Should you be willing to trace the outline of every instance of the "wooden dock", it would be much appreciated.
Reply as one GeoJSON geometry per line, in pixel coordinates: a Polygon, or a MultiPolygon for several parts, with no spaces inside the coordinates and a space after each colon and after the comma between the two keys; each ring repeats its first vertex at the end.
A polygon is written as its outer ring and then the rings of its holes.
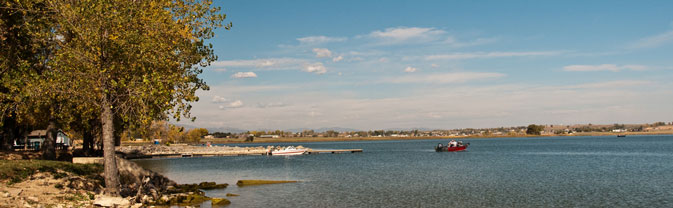
{"type": "Polygon", "coordinates": [[[312,150],[314,149],[307,151],[307,154],[316,154],[329,153],[333,154],[344,153],[359,153],[364,151],[361,149],[337,149],[319,150],[312,150]]]}

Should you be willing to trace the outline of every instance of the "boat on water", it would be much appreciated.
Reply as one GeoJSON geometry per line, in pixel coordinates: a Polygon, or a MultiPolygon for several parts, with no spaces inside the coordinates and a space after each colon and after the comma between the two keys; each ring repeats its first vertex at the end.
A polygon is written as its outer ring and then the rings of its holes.
{"type": "Polygon", "coordinates": [[[440,142],[435,148],[436,152],[452,152],[461,151],[465,151],[466,149],[469,145],[469,143],[463,144],[465,145],[460,145],[451,147],[443,145],[440,142]]]}
{"type": "Polygon", "coordinates": [[[624,134],[621,134],[617,135],[617,137],[626,137],[626,135],[624,134]]]}
{"type": "Polygon", "coordinates": [[[278,150],[272,150],[270,154],[275,156],[292,155],[301,155],[306,153],[307,151],[307,149],[298,149],[294,147],[291,146],[284,149],[278,150]]]}

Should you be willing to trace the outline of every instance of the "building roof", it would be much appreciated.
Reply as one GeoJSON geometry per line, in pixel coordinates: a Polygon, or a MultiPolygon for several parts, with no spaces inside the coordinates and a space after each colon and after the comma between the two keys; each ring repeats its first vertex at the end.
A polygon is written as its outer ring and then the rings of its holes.
{"type": "MultiPolygon", "coordinates": [[[[43,130],[35,130],[33,131],[29,134],[27,135],[30,137],[39,137],[46,136],[47,132],[47,130],[45,129],[43,130]]],[[[56,131],[63,133],[65,133],[60,129],[59,129],[56,131]]]]}
{"type": "Polygon", "coordinates": [[[47,130],[35,130],[33,131],[27,136],[32,137],[46,136],[46,134],[47,130]]]}

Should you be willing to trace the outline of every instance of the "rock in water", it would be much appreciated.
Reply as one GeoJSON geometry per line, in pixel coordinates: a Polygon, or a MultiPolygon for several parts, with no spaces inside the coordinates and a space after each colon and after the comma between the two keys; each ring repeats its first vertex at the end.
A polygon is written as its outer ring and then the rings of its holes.
{"type": "Polygon", "coordinates": [[[203,182],[198,185],[200,189],[206,190],[217,189],[222,189],[227,187],[229,185],[225,183],[223,184],[218,184],[214,182],[203,182]]]}
{"type": "Polygon", "coordinates": [[[215,206],[216,205],[227,205],[232,203],[227,199],[221,198],[212,198],[211,201],[211,205],[215,206]]]}

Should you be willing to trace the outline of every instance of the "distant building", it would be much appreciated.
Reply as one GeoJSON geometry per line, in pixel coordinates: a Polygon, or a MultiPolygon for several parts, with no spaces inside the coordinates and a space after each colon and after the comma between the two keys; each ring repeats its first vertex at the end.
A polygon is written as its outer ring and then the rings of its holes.
{"type": "MultiPolygon", "coordinates": [[[[27,135],[27,149],[38,150],[42,147],[47,134],[47,130],[35,130],[27,135]]],[[[72,146],[72,140],[63,131],[59,129],[57,133],[56,143],[55,144],[57,149],[65,149],[72,146]]],[[[14,149],[24,149],[26,146],[25,139],[17,139],[14,143],[14,149]]]]}
{"type": "Polygon", "coordinates": [[[279,138],[279,135],[260,135],[262,136],[258,136],[261,138],[279,138]]]}

